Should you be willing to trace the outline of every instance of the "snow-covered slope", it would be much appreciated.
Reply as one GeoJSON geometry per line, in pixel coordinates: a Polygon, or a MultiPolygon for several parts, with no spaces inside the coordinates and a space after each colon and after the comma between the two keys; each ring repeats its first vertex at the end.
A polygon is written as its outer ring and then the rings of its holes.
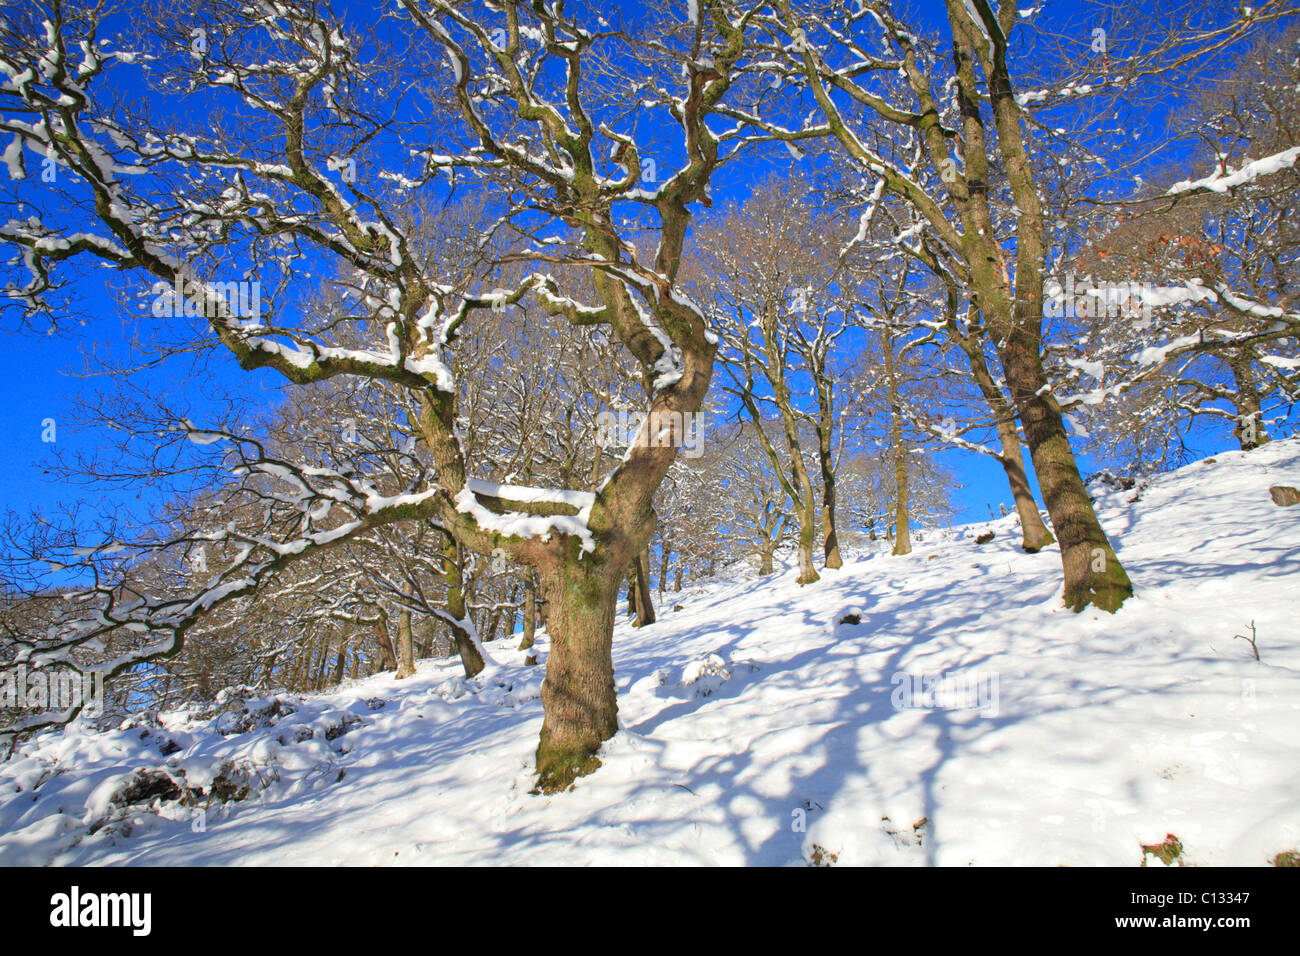
{"type": "Polygon", "coordinates": [[[790,570],[773,578],[715,582],[669,598],[658,623],[639,632],[621,624],[614,639],[622,731],[605,747],[603,768],[559,796],[532,796],[529,766],[541,720],[541,672],[504,641],[491,645],[497,666],[470,682],[455,661],[424,661],[414,679],[374,678],[322,695],[247,702],[216,716],[176,713],[101,735],[70,730],[31,742],[0,769],[0,863],[298,864],[573,863],[798,864],[833,854],[837,864],[1139,864],[1146,845],[1176,834],[1193,864],[1259,864],[1300,844],[1300,509],[1270,501],[1270,484],[1300,485],[1300,442],[1289,440],[1200,462],[1139,488],[1102,493],[1097,505],[1139,593],[1115,616],[1060,608],[1059,553],[1021,554],[1012,518],[922,542],[910,557],[864,554],[802,589],[790,570]],[[1260,661],[1243,639],[1254,622],[1260,661]],[[973,538],[991,528],[995,540],[978,546],[973,538]],[[201,820],[189,805],[211,803],[201,820]],[[946,679],[927,697],[928,678],[946,679]]]}

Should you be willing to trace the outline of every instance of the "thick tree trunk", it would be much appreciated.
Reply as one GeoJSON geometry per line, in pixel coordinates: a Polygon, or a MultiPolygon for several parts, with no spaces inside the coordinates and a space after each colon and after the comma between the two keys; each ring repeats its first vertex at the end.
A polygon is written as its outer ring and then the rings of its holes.
{"type": "Polygon", "coordinates": [[[398,663],[396,675],[396,679],[404,679],[412,676],[416,673],[414,661],[414,643],[410,611],[404,609],[399,612],[398,627],[398,663]]]}
{"type": "Polygon", "coordinates": [[[634,566],[629,566],[625,575],[626,584],[627,606],[628,616],[635,620],[638,614],[638,602],[639,594],[636,584],[636,574],[634,566]]]}
{"type": "Polygon", "coordinates": [[[548,624],[550,647],[542,689],[544,720],[536,756],[539,791],[548,793],[567,788],[576,777],[592,772],[601,764],[595,755],[602,743],[617,732],[617,706],[612,658],[612,636],[620,575],[606,567],[584,566],[580,560],[542,573],[542,588],[550,609],[548,624]]]}
{"type": "Polygon", "coordinates": [[[760,560],[759,575],[762,576],[772,574],[774,570],[773,552],[773,548],[769,547],[765,547],[760,550],[760,560]]]}
{"type": "Polygon", "coordinates": [[[320,646],[320,653],[316,672],[313,683],[314,689],[319,691],[325,687],[325,681],[327,672],[330,646],[328,640],[323,639],[319,642],[320,646]]]}
{"type": "Polygon", "coordinates": [[[816,508],[810,476],[804,464],[797,440],[792,431],[788,431],[788,442],[792,465],[792,483],[799,488],[801,501],[796,502],[799,517],[798,556],[799,575],[796,583],[802,585],[817,582],[819,578],[812,558],[816,536],[816,508]]]}
{"type": "Polygon", "coordinates": [[[376,673],[396,668],[396,654],[387,628],[387,617],[382,614],[376,618],[373,626],[379,653],[377,660],[376,673]]]}

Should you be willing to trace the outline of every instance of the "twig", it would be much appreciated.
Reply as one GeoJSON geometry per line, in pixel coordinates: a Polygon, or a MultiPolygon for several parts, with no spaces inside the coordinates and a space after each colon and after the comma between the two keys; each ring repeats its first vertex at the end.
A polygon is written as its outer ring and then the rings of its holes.
{"type": "Polygon", "coordinates": [[[1256,642],[1257,637],[1255,624],[1253,619],[1249,625],[1252,633],[1250,637],[1240,634],[1234,635],[1234,639],[1240,638],[1249,641],[1257,661],[1260,661],[1259,651],[1256,642]]]}

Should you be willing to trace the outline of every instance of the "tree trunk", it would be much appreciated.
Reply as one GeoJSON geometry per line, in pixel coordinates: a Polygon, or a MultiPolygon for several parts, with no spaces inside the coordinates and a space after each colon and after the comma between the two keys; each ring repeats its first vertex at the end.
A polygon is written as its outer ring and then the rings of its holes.
{"type": "Polygon", "coordinates": [[[396,679],[404,679],[412,676],[416,673],[414,661],[414,643],[411,620],[411,611],[403,609],[399,612],[398,627],[398,665],[396,675],[396,679]]]}
{"type": "MultiPolygon", "coordinates": [[[[1065,604],[1078,612],[1090,604],[1114,613],[1133,592],[1131,581],[1116,556],[1087,496],[1058,405],[1050,392],[1042,360],[1044,281],[1047,252],[1045,221],[1033,167],[1022,133],[1023,112],[1015,98],[1005,57],[1001,52],[986,65],[988,94],[998,132],[997,143],[1011,195],[1017,206],[1014,291],[1011,287],[985,189],[978,192],[980,202],[969,204],[965,220],[968,263],[980,311],[988,321],[1062,553],[1065,604]]],[[[967,130],[967,175],[986,181],[988,170],[978,105],[972,98],[979,87],[973,76],[969,35],[959,54],[961,108],[967,130]]]]}
{"type": "Polygon", "coordinates": [[[460,657],[466,677],[474,677],[484,669],[485,663],[473,639],[471,628],[475,627],[467,612],[465,600],[460,549],[453,535],[445,534],[444,557],[444,577],[447,593],[447,611],[453,620],[448,621],[451,630],[452,640],[460,657]]]}
{"type": "Polygon", "coordinates": [[[636,572],[634,567],[629,565],[625,576],[626,582],[627,605],[628,617],[635,619],[638,614],[638,602],[639,594],[636,585],[636,572]]]}
{"type": "Polygon", "coordinates": [[[1028,553],[1035,553],[1056,540],[1043,521],[1028,481],[1018,435],[1014,422],[998,421],[998,432],[1002,450],[998,460],[1004,471],[1013,497],[1022,533],[1022,549],[1028,553]]]}
{"type": "Polygon", "coordinates": [[[1003,351],[1003,366],[1016,399],[1035,470],[1054,529],[1060,542],[1064,575],[1064,601],[1073,610],[1080,611],[1090,604],[1112,613],[1133,593],[1132,585],[1102,529],[1080,475],[1059,408],[1046,387],[1046,379],[1036,347],[1028,347],[1014,334],[1003,351]]]}
{"type": "Polygon", "coordinates": [[[658,589],[659,599],[662,605],[666,588],[666,583],[669,571],[671,550],[670,545],[666,537],[661,535],[660,541],[661,547],[661,557],[658,581],[658,589]]]}
{"type": "Polygon", "coordinates": [[[798,430],[799,420],[794,410],[785,376],[783,355],[774,335],[775,315],[769,315],[764,318],[764,347],[768,363],[764,374],[773,392],[772,400],[779,411],[787,448],[790,470],[788,478],[782,471],[780,457],[763,428],[763,418],[749,383],[739,394],[754,425],[756,438],[766,454],[784,490],[791,500],[799,522],[798,547],[799,575],[796,582],[802,586],[819,580],[812,558],[816,532],[816,506],[813,496],[812,483],[802,454],[798,430]]]}
{"type": "Polygon", "coordinates": [[[882,349],[887,379],[887,388],[890,413],[891,444],[895,478],[895,531],[893,555],[905,555],[911,553],[910,528],[910,511],[907,451],[903,443],[902,418],[897,371],[894,356],[894,336],[886,325],[882,330],[882,349]]]}
{"type": "Polygon", "coordinates": [[[318,691],[324,689],[329,659],[329,643],[327,639],[322,638],[319,643],[320,647],[320,654],[317,668],[313,683],[313,688],[318,691]]]}
{"type": "Polygon", "coordinates": [[[338,647],[332,683],[335,685],[341,684],[345,676],[346,657],[348,646],[348,637],[344,634],[340,639],[338,647]]]}
{"type": "Polygon", "coordinates": [[[526,650],[534,647],[537,615],[536,587],[532,572],[530,571],[525,574],[525,599],[523,615],[523,637],[519,646],[519,650],[526,650]]]}
{"type": "Polygon", "coordinates": [[[824,568],[839,569],[843,564],[839,548],[835,517],[836,499],[836,488],[832,450],[832,440],[834,424],[832,383],[822,375],[817,378],[819,411],[818,426],[818,455],[822,484],[822,525],[824,541],[824,568]]]}
{"type": "Polygon", "coordinates": [[[798,553],[798,560],[799,574],[796,583],[802,585],[815,582],[820,578],[815,569],[812,554],[815,543],[815,519],[814,514],[805,512],[802,516],[799,532],[798,553]]]}
{"type": "Polygon", "coordinates": [[[1237,415],[1233,433],[1243,451],[1250,451],[1270,441],[1262,421],[1262,408],[1260,395],[1251,371],[1248,357],[1236,353],[1228,363],[1237,387],[1234,404],[1237,415]]]}
{"type": "Polygon", "coordinates": [[[376,672],[381,672],[396,668],[397,663],[395,650],[388,632],[386,615],[381,613],[376,619],[373,625],[379,652],[376,668],[376,672]]]}
{"type": "Polygon", "coordinates": [[[1035,553],[1056,540],[1043,521],[1027,479],[1019,436],[1014,420],[1015,412],[988,370],[981,338],[961,336],[957,341],[966,354],[975,381],[996,421],[1001,452],[997,460],[1004,470],[1015,504],[1022,532],[1022,548],[1029,553],[1035,553]]]}
{"type": "Polygon", "coordinates": [[[542,591],[549,605],[548,628],[550,647],[542,689],[544,720],[536,756],[539,791],[549,793],[568,788],[576,777],[592,772],[601,765],[595,754],[603,742],[617,732],[617,706],[612,658],[612,637],[620,575],[606,566],[583,566],[581,559],[573,564],[566,563],[541,574],[542,591]]]}
{"type": "Polygon", "coordinates": [[[652,600],[649,579],[649,555],[648,548],[640,553],[632,566],[632,577],[629,582],[630,587],[634,587],[636,595],[635,612],[636,616],[632,627],[640,628],[654,623],[656,618],[652,600]]]}

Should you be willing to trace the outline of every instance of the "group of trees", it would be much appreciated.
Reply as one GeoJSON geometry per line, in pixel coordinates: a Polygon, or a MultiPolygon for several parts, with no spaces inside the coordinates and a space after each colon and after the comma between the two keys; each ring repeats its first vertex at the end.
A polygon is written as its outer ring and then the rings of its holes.
{"type": "MultiPolygon", "coordinates": [[[[111,267],[115,294],[152,301],[129,359],[103,369],[118,385],[85,418],[120,437],[95,461],[67,463],[67,475],[155,489],[154,514],[10,521],[0,665],[100,671],[123,700],[170,701],[214,692],[213,681],[312,687],[379,668],[410,674],[417,654],[457,653],[470,677],[491,662],[485,639],[546,626],[550,637],[536,768],[539,788],[553,791],[599,765],[594,753],[617,729],[611,645],[616,603],[625,586],[638,624],[654,621],[653,593],[747,556],[765,573],[788,541],[803,585],[842,565],[841,538],[849,528],[908,552],[913,521],[941,521],[951,480],[934,455],[945,448],[988,454],[1003,468],[1028,551],[1059,541],[1065,604],[1115,611],[1134,590],[1083,488],[1079,450],[1137,469],[1174,463],[1174,437],[1212,416],[1229,417],[1242,448],[1256,447],[1284,422],[1297,388],[1299,316],[1291,311],[1297,63],[1291,7],[1278,0],[1242,12],[1206,2],[1153,13],[1101,5],[1061,32],[1008,2],[945,0],[939,23],[912,22],[884,0],[716,0],[648,5],[636,24],[553,0],[402,0],[376,23],[315,0],[204,0],[135,10],[127,23],[95,4],[48,0],[0,15],[0,126],[8,177],[0,242],[16,254],[7,310],[19,326],[60,332],[91,280],[81,263],[111,267]],[[257,384],[285,383],[275,407],[236,398],[193,419],[185,388],[221,380],[232,359],[257,384]],[[1118,120],[1154,93],[1172,108],[1162,143],[1118,120]],[[171,370],[180,387],[167,396],[135,384],[140,368],[171,370]],[[252,315],[229,290],[255,280],[262,292],[252,315]],[[1031,464],[1046,505],[1050,531],[1030,488],[1031,464]],[[1115,287],[1139,291],[1109,308],[1115,287]]],[[[0,731],[29,732],[74,716],[76,710],[20,712],[0,731]]]]}

